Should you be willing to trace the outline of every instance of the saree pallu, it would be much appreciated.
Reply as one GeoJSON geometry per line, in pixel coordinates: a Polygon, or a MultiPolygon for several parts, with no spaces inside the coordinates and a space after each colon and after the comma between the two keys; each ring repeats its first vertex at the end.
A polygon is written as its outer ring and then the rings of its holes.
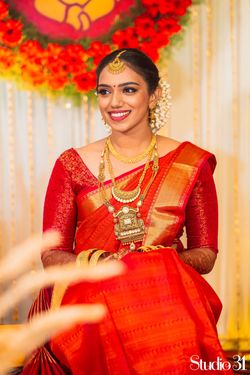
{"type": "MultiPolygon", "coordinates": [[[[100,324],[79,325],[51,339],[48,347],[53,357],[57,359],[63,367],[68,369],[64,374],[83,375],[133,375],[192,374],[191,358],[198,358],[207,363],[225,359],[217,334],[216,325],[222,306],[216,294],[206,281],[191,267],[187,265],[180,259],[176,250],[171,247],[177,240],[185,219],[185,207],[203,166],[208,161],[213,171],[215,160],[211,154],[187,142],[167,157],[161,159],[159,172],[147,195],[141,211],[147,229],[142,242],[143,245],[163,245],[164,248],[146,253],[131,252],[122,259],[128,268],[126,274],[112,279],[94,283],[81,283],[67,288],[62,299],[55,301],[57,305],[100,302],[106,305],[108,313],[100,324]]],[[[94,188],[77,196],[78,217],[75,250],[76,254],[93,247],[115,252],[122,247],[114,236],[112,215],[108,214],[106,207],[99,200],[98,190],[94,188]]],[[[120,186],[130,191],[137,185],[140,174],[140,168],[117,180],[120,186]]],[[[40,364],[39,373],[50,375],[54,372],[46,372],[40,364]]],[[[142,188],[146,185],[151,175],[148,170],[142,188]]],[[[111,198],[111,202],[117,210],[120,206],[111,198]]],[[[220,373],[231,374],[230,370],[225,371],[221,370],[220,373]]],[[[111,183],[106,183],[108,195],[111,183]]],[[[219,373],[216,369],[208,373],[219,373]]],[[[204,373],[197,369],[194,373],[204,373]]]]}

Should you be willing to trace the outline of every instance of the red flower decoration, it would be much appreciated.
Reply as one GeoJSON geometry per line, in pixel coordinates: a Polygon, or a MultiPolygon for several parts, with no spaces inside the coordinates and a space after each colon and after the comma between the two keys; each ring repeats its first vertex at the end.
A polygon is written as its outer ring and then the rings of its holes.
{"type": "Polygon", "coordinates": [[[159,53],[157,48],[155,48],[155,45],[151,43],[145,41],[141,43],[140,48],[143,52],[149,56],[153,61],[157,61],[159,58],[159,53]]]}
{"type": "Polygon", "coordinates": [[[1,20],[5,19],[8,15],[8,5],[2,1],[0,0],[0,20],[1,20]]]}
{"type": "Polygon", "coordinates": [[[135,30],[138,36],[139,35],[141,36],[139,37],[145,38],[145,39],[151,36],[155,26],[155,22],[146,15],[138,17],[135,21],[135,30]]]}
{"type": "Polygon", "coordinates": [[[14,65],[16,59],[16,55],[10,50],[4,47],[0,47],[0,69],[8,69],[14,65]]]}
{"type": "Polygon", "coordinates": [[[65,72],[73,74],[73,75],[78,74],[86,70],[86,65],[85,63],[78,54],[70,53],[69,54],[69,50],[65,49],[60,52],[58,62],[60,66],[65,72]]]}
{"type": "Polygon", "coordinates": [[[181,29],[181,27],[176,19],[170,18],[163,18],[158,21],[158,31],[160,32],[165,31],[170,35],[171,35],[180,31],[181,29]]]}
{"type": "Polygon", "coordinates": [[[191,0],[174,0],[174,11],[175,15],[180,16],[178,17],[184,16],[186,12],[188,7],[192,4],[191,0]]]}
{"type": "Polygon", "coordinates": [[[45,51],[37,40],[29,40],[23,43],[22,43],[19,49],[19,52],[22,57],[27,59],[29,62],[33,63],[35,59],[37,59],[44,55],[45,51]]]}
{"type": "Polygon", "coordinates": [[[58,44],[54,43],[49,43],[47,47],[47,50],[48,54],[54,56],[54,57],[59,55],[59,54],[63,49],[64,47],[58,44]]]}
{"type": "MultiPolygon", "coordinates": [[[[35,40],[28,40],[21,45],[19,51],[20,59],[23,65],[33,67],[33,69],[37,70],[41,68],[43,69],[45,63],[47,58],[47,52],[41,47],[40,43],[35,40]]],[[[32,72],[32,67],[31,70],[32,72]]]]}
{"type": "Polygon", "coordinates": [[[86,51],[81,45],[77,44],[71,45],[72,44],[65,46],[65,51],[67,52],[69,56],[73,57],[74,56],[78,56],[81,60],[86,61],[88,58],[89,57],[86,51]]]}
{"type": "Polygon", "coordinates": [[[153,49],[154,47],[157,51],[157,49],[168,45],[170,41],[169,37],[169,33],[166,31],[162,31],[164,32],[157,33],[152,39],[152,43],[151,41],[152,47],[153,49]]]}
{"type": "Polygon", "coordinates": [[[1,30],[1,42],[5,45],[9,47],[14,47],[19,44],[22,38],[22,28],[23,26],[21,22],[14,20],[10,19],[4,23],[2,21],[1,30]]]}
{"type": "Polygon", "coordinates": [[[134,48],[138,48],[139,46],[139,37],[134,28],[131,27],[123,30],[119,30],[114,33],[112,38],[112,42],[118,46],[118,48],[130,48],[128,47],[134,48]]]}
{"type": "Polygon", "coordinates": [[[142,3],[147,10],[151,17],[156,18],[159,14],[159,1],[153,0],[142,0],[142,3]]]}
{"type": "Polygon", "coordinates": [[[101,42],[97,41],[93,42],[92,42],[87,52],[90,57],[93,57],[93,60],[96,67],[104,57],[111,52],[111,49],[109,45],[107,44],[102,44],[101,42]]]}
{"type": "Polygon", "coordinates": [[[62,58],[61,57],[57,57],[49,56],[45,65],[47,72],[47,73],[50,77],[51,75],[60,76],[66,78],[67,78],[69,74],[71,71],[71,67],[69,63],[62,58]]]}
{"type": "Polygon", "coordinates": [[[86,92],[90,90],[95,86],[96,82],[96,77],[94,72],[92,71],[74,77],[73,80],[77,88],[80,92],[86,92]]]}
{"type": "Polygon", "coordinates": [[[54,76],[50,76],[48,80],[48,86],[53,90],[62,90],[65,86],[67,82],[67,78],[59,75],[52,75],[54,76]]]}
{"type": "Polygon", "coordinates": [[[35,86],[38,86],[44,83],[46,79],[43,73],[43,69],[41,65],[36,64],[30,65],[32,64],[24,64],[21,66],[22,76],[23,80],[35,86]]]}
{"type": "Polygon", "coordinates": [[[67,76],[68,72],[63,67],[63,60],[62,62],[59,56],[64,51],[64,47],[58,44],[53,43],[49,43],[47,49],[47,53],[44,65],[48,75],[50,76],[53,74],[57,75],[63,73],[63,75],[67,76]]]}

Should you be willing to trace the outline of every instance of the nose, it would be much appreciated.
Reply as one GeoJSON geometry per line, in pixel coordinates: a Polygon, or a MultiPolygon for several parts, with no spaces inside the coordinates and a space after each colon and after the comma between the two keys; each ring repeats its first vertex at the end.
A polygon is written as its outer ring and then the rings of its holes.
{"type": "Polygon", "coordinates": [[[122,106],[123,105],[123,101],[122,94],[120,91],[116,90],[114,90],[112,94],[111,101],[111,107],[114,108],[118,108],[122,106]]]}

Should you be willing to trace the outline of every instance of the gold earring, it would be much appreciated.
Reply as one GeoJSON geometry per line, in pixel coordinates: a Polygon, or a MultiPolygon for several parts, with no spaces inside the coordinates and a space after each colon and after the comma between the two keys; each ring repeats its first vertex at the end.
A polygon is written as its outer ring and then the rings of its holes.
{"type": "Polygon", "coordinates": [[[111,129],[110,125],[107,124],[105,119],[102,117],[102,120],[104,124],[105,130],[107,133],[111,133],[112,131],[112,127],[111,129]]]}
{"type": "Polygon", "coordinates": [[[166,80],[162,79],[159,82],[159,86],[160,86],[162,90],[162,94],[161,96],[158,100],[155,107],[154,108],[149,110],[149,118],[150,126],[152,130],[153,133],[156,133],[159,129],[165,125],[167,125],[168,120],[170,116],[170,111],[171,105],[170,86],[169,84],[166,80]]]}
{"type": "Polygon", "coordinates": [[[150,108],[149,111],[149,122],[152,132],[154,132],[156,123],[155,110],[155,108],[150,108]]]}

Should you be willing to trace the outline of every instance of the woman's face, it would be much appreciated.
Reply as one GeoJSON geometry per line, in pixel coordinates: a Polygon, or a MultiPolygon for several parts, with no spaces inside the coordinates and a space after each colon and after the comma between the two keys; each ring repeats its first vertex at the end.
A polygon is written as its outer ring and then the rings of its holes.
{"type": "Polygon", "coordinates": [[[107,124],[111,126],[112,130],[125,133],[137,127],[148,126],[148,111],[155,106],[157,99],[157,93],[149,94],[147,85],[142,76],[141,76],[129,67],[125,65],[125,70],[118,74],[111,74],[106,67],[101,72],[97,89],[99,107],[103,118],[107,124]]]}

